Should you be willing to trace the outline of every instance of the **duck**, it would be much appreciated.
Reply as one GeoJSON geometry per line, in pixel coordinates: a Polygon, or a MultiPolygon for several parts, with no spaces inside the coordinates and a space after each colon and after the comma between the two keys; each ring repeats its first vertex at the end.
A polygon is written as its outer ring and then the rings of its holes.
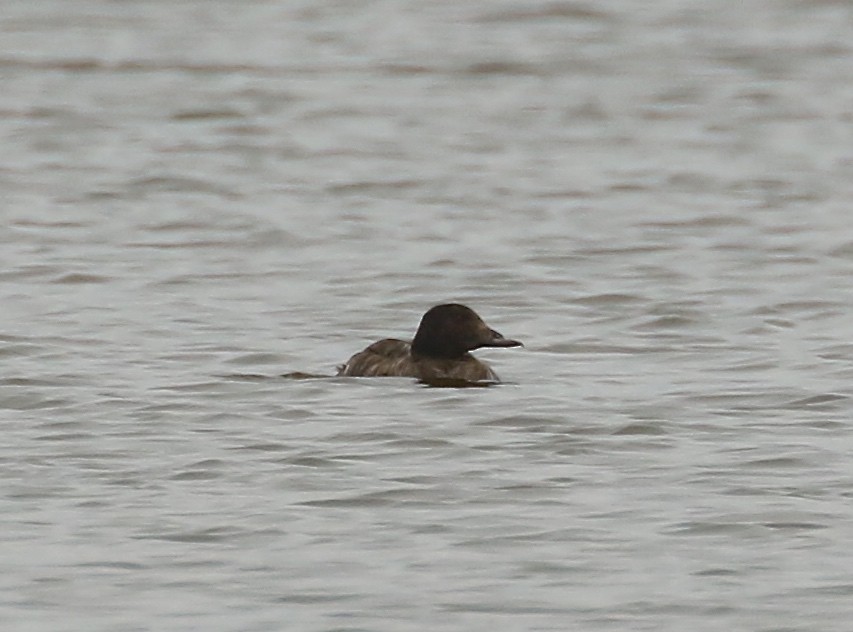
{"type": "Polygon", "coordinates": [[[482,347],[506,348],[523,346],[521,342],[507,338],[489,327],[477,313],[467,306],[455,303],[447,303],[433,306],[423,315],[412,342],[391,338],[379,340],[351,357],[347,362],[339,367],[337,376],[364,377],[412,377],[424,382],[455,381],[470,383],[485,382],[500,382],[499,377],[488,364],[472,356],[469,352],[482,347]]]}

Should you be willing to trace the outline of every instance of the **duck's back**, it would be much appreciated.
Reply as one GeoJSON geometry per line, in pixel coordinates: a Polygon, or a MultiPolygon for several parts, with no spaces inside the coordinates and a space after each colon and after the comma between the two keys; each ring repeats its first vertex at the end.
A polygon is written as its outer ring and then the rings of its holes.
{"type": "Polygon", "coordinates": [[[352,356],[338,371],[338,376],[375,377],[418,377],[414,371],[414,365],[410,351],[410,344],[404,341],[396,339],[384,339],[372,344],[362,351],[352,356]]]}
{"type": "Polygon", "coordinates": [[[422,380],[450,379],[470,382],[499,381],[498,377],[488,365],[467,354],[459,358],[447,359],[413,356],[410,343],[396,339],[384,339],[370,345],[362,351],[354,355],[338,370],[338,376],[369,377],[410,377],[422,380]]]}

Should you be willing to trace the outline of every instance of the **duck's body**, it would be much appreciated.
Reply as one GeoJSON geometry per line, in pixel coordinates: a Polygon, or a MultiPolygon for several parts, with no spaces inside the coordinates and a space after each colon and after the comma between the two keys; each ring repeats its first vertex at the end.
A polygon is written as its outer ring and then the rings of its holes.
{"type": "Polygon", "coordinates": [[[473,310],[459,304],[447,304],[434,307],[425,314],[412,343],[396,339],[384,339],[374,343],[362,351],[352,356],[339,370],[338,376],[381,377],[412,377],[423,381],[456,380],[467,382],[498,382],[499,378],[489,365],[475,358],[468,351],[482,347],[502,347],[521,346],[520,342],[507,339],[487,326],[473,310]]]}
{"type": "Polygon", "coordinates": [[[394,339],[384,339],[372,344],[364,350],[354,355],[350,359],[341,369],[338,375],[345,376],[378,377],[410,377],[426,381],[447,379],[472,382],[487,381],[499,381],[498,377],[489,365],[467,353],[458,358],[433,358],[412,354],[410,342],[394,339]]]}

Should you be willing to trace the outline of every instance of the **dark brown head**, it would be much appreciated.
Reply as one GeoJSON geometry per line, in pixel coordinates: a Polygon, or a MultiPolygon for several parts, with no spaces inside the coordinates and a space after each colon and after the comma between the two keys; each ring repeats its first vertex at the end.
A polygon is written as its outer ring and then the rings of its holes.
{"type": "Polygon", "coordinates": [[[442,358],[457,358],[465,355],[468,351],[483,347],[508,347],[521,346],[520,342],[505,338],[499,333],[489,328],[481,318],[471,309],[461,304],[442,304],[432,308],[423,316],[412,344],[412,353],[418,355],[442,358]]]}

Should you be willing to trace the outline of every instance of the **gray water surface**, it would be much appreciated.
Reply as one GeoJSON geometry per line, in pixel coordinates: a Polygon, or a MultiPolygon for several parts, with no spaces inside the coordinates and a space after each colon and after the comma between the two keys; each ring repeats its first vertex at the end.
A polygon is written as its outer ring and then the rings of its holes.
{"type": "Polygon", "coordinates": [[[0,628],[19,631],[128,631],[719,630],[848,632],[853,618],[853,316],[853,12],[847,3],[830,1],[504,2],[45,1],[4,3],[0,23],[0,429],[0,628]],[[444,300],[464,302],[525,349],[477,351],[506,381],[486,389],[429,389],[405,379],[296,378],[288,374],[334,375],[335,366],[376,338],[411,336],[423,311],[444,300]]]}

